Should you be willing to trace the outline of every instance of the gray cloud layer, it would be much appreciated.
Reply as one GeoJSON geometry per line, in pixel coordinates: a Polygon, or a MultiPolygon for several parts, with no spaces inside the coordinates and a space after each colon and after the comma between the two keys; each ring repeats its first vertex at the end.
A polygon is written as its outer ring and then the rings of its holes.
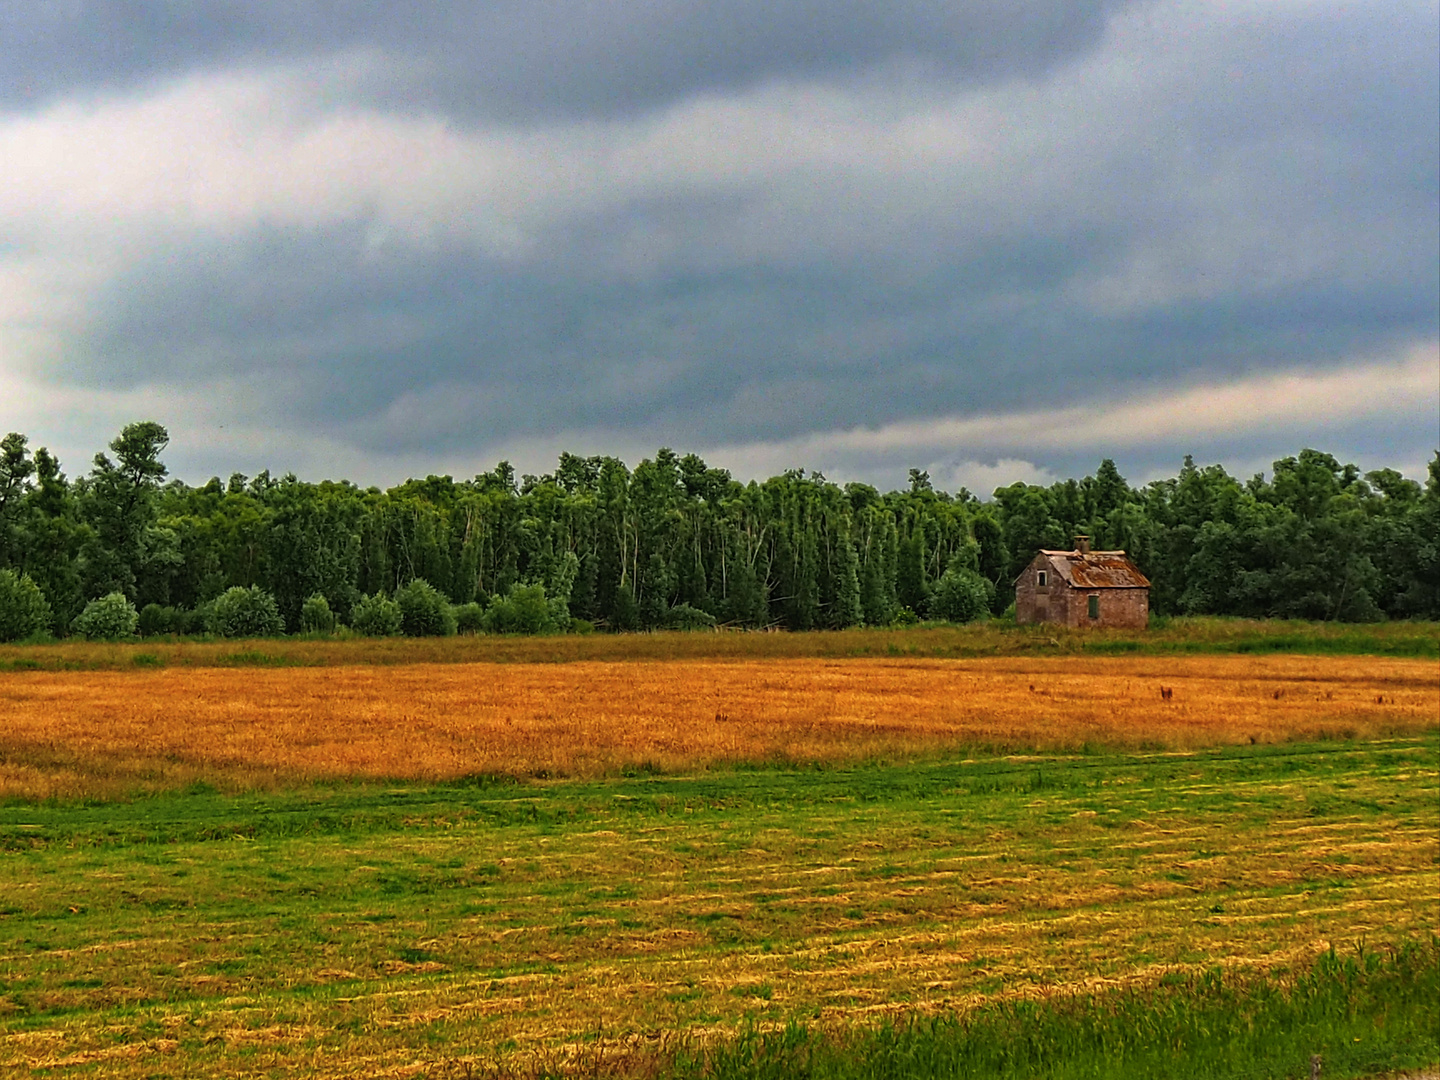
{"type": "Polygon", "coordinates": [[[642,0],[620,3],[597,0],[445,0],[409,6],[375,0],[300,4],[258,0],[82,0],[30,3],[0,7],[0,94],[13,103],[34,103],[84,87],[109,88],[233,64],[264,64],[331,51],[370,50],[405,63],[391,78],[453,109],[509,118],[616,115],[660,106],[696,93],[732,90],[768,80],[848,77],[873,65],[902,61],[927,65],[969,85],[1018,76],[1036,76],[1096,46],[1115,0],[934,3],[929,0],[834,0],[828,3],[773,4],[758,0],[642,0]]]}
{"type": "MultiPolygon", "coordinates": [[[[385,456],[456,462],[575,434],[590,445],[803,446],[808,435],[915,420],[1069,409],[1298,370],[1315,374],[1408,355],[1440,338],[1440,21],[1434,4],[1105,5],[881,3],[810,5],[543,2],[427,5],[419,18],[382,4],[75,3],[0,6],[0,153],[10,179],[0,203],[0,364],[33,387],[202,400],[220,393],[240,423],[323,437],[358,464],[385,456]]],[[[1405,404],[1391,420],[1336,418],[1284,438],[1334,439],[1413,468],[1434,438],[1433,410],[1405,404]]],[[[1136,465],[1225,442],[1264,455],[1268,434],[1153,438],[1136,465]]],[[[1077,459],[1050,443],[1023,461],[1061,470],[1077,459]]],[[[980,441],[963,454],[1021,460],[1024,448],[980,441]]],[[[843,467],[865,473],[864,448],[843,467]]]]}

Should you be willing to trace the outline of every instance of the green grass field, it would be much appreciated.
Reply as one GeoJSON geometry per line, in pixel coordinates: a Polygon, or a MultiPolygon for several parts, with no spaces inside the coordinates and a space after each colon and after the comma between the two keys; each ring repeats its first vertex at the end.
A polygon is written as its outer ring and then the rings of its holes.
{"type": "Polygon", "coordinates": [[[459,1076],[544,1074],[769,1076],[1112,1075],[1120,1050],[1105,1030],[1152,1032],[1151,1065],[1191,1044],[1170,1029],[1228,1031],[1218,1018],[1250,1015],[1250,1037],[1323,997],[1353,1023],[1315,1022],[1268,1058],[1200,1044],[1219,1076],[1301,1076],[1313,1052],[1327,1056],[1326,1079],[1440,1061],[1440,1009],[1432,994],[1440,913],[1440,738],[1242,748],[1186,754],[1105,754],[621,778],[610,781],[332,787],[238,797],[200,790],[126,802],[0,806],[0,1074],[54,1076],[459,1076]],[[988,1071],[942,1070],[971,1036],[956,1017],[996,1030],[1050,1031],[1079,1054],[1072,1069],[1040,1055],[988,1071]],[[1333,946],[1331,968],[1311,966],[1333,946]]]}
{"type": "Polygon", "coordinates": [[[1440,623],[1400,621],[1371,624],[1195,617],[1152,619],[1149,630],[1072,630],[1052,625],[1023,626],[997,619],[962,626],[938,624],[904,628],[874,628],[798,633],[723,632],[674,632],[568,635],[549,637],[474,635],[419,639],[310,635],[240,642],[202,638],[155,638],[123,643],[71,641],[0,646],[0,671],[49,670],[105,670],[174,666],[310,666],[340,664],[611,661],[701,659],[900,657],[957,658],[1060,655],[1309,654],[1440,658],[1440,623]]]}

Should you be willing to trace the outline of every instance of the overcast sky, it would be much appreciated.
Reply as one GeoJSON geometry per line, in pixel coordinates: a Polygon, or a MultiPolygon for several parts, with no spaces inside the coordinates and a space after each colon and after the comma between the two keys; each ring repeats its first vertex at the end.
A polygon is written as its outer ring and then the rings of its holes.
{"type": "Polygon", "coordinates": [[[1084,474],[1109,455],[1134,482],[1174,473],[1187,452],[1247,474],[1307,445],[1420,477],[1440,437],[1440,12],[1436,3],[1182,2],[1103,0],[801,0],[436,0],[412,7],[372,0],[0,0],[0,425],[56,449],[72,476],[130,419],[158,419],[172,431],[171,471],[189,481],[262,469],[383,484],[434,471],[467,477],[507,457],[523,471],[546,471],[561,450],[638,458],[668,444],[751,478],[798,466],[894,487],[916,466],[950,489],[1084,474]]]}

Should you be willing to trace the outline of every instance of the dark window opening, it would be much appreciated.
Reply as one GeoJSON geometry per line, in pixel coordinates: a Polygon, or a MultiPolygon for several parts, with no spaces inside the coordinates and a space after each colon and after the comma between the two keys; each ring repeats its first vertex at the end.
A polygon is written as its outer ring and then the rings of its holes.
{"type": "Polygon", "coordinates": [[[1088,598],[1088,616],[1092,619],[1099,619],[1099,595],[1090,595],[1088,598]]]}
{"type": "Polygon", "coordinates": [[[1045,587],[1048,583],[1048,576],[1047,572],[1042,570],[1037,572],[1037,585],[1040,587],[1045,587]]]}

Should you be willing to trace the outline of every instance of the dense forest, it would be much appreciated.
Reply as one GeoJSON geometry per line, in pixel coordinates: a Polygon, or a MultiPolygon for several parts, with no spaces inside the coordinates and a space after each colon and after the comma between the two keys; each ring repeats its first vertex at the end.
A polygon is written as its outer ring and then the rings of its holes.
{"type": "Polygon", "coordinates": [[[216,478],[198,487],[167,479],[165,427],[145,421],[127,426],[83,475],[68,480],[55,456],[14,432],[0,446],[0,637],[107,633],[102,607],[128,611],[142,633],[322,631],[341,621],[369,633],[596,628],[622,630],[726,624],[807,629],[889,624],[927,618],[961,621],[1005,610],[1014,597],[1010,583],[1038,548],[1069,548],[1076,533],[1091,534],[1097,547],[1126,549],[1151,580],[1154,612],[1341,620],[1440,618],[1440,453],[1423,485],[1387,469],[1366,473],[1308,448],[1248,481],[1186,459],[1177,476],[1134,488],[1108,459],[1085,479],[999,488],[991,500],[935,490],[926,473],[912,469],[907,490],[888,492],[795,469],[760,483],[742,483],[697,457],[663,450],[631,469],[615,458],[562,455],[553,474],[517,476],[507,462],[466,481],[433,475],[382,491],[342,481],[305,482],[292,475],[216,478]]]}

